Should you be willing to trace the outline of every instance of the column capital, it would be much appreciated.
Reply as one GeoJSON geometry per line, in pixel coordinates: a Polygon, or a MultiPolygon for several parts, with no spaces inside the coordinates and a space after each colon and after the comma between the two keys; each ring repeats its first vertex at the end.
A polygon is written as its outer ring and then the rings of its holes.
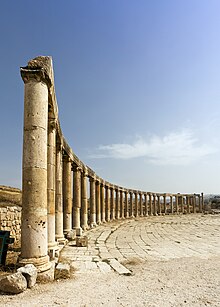
{"type": "Polygon", "coordinates": [[[54,118],[49,118],[48,121],[48,128],[49,132],[51,132],[56,129],[57,120],[54,118]]]}
{"type": "Polygon", "coordinates": [[[82,172],[82,168],[74,163],[72,163],[72,171],[77,172],[79,171],[82,172]]]}

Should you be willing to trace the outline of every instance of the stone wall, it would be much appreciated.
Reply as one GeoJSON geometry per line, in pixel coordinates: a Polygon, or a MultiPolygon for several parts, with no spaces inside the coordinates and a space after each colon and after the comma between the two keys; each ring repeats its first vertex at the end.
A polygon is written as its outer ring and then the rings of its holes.
{"type": "Polygon", "coordinates": [[[21,190],[14,188],[2,186],[0,186],[0,230],[5,230],[10,231],[10,236],[14,238],[15,240],[14,246],[16,246],[20,245],[21,233],[21,212],[22,208],[21,203],[21,190]]]}

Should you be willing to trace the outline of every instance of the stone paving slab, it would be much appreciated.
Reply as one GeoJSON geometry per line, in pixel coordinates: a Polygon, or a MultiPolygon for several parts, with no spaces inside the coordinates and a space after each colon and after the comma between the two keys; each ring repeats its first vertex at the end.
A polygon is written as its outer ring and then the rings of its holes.
{"type": "Polygon", "coordinates": [[[107,273],[113,270],[120,274],[130,275],[130,271],[122,263],[135,259],[141,261],[165,261],[170,259],[188,257],[197,257],[207,259],[211,256],[220,254],[220,234],[219,230],[220,222],[220,215],[188,214],[190,215],[172,215],[151,217],[147,217],[125,220],[115,221],[111,223],[107,223],[83,233],[88,237],[88,247],[76,247],[75,242],[71,242],[62,250],[62,257],[68,259],[73,267],[75,267],[78,273],[89,272],[96,272],[107,273]]]}

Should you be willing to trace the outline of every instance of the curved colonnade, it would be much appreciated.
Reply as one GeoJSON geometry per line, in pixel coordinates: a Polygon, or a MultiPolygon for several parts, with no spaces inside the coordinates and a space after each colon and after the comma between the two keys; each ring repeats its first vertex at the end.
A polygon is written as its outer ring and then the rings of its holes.
{"type": "Polygon", "coordinates": [[[54,258],[59,243],[63,243],[67,234],[74,228],[77,236],[81,236],[82,231],[110,221],[140,216],[203,212],[203,194],[174,194],[145,192],[126,188],[112,184],[99,177],[96,173],[82,162],[74,153],[64,138],[59,124],[58,109],[55,92],[52,58],[41,56],[29,61],[27,66],[21,68],[21,75],[25,85],[24,112],[23,170],[22,176],[23,180],[22,188],[23,194],[21,254],[20,264],[33,263],[41,273],[47,272],[51,266],[50,260],[54,258]]]}

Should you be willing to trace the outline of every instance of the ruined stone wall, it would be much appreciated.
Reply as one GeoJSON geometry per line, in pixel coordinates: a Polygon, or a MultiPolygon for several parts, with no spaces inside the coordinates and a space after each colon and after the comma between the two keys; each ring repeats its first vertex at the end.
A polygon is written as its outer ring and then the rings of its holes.
{"type": "Polygon", "coordinates": [[[21,190],[14,188],[2,186],[0,186],[0,230],[5,230],[10,231],[10,236],[14,238],[15,240],[14,246],[16,246],[20,245],[21,233],[21,212],[22,208],[21,203],[21,190]]]}

